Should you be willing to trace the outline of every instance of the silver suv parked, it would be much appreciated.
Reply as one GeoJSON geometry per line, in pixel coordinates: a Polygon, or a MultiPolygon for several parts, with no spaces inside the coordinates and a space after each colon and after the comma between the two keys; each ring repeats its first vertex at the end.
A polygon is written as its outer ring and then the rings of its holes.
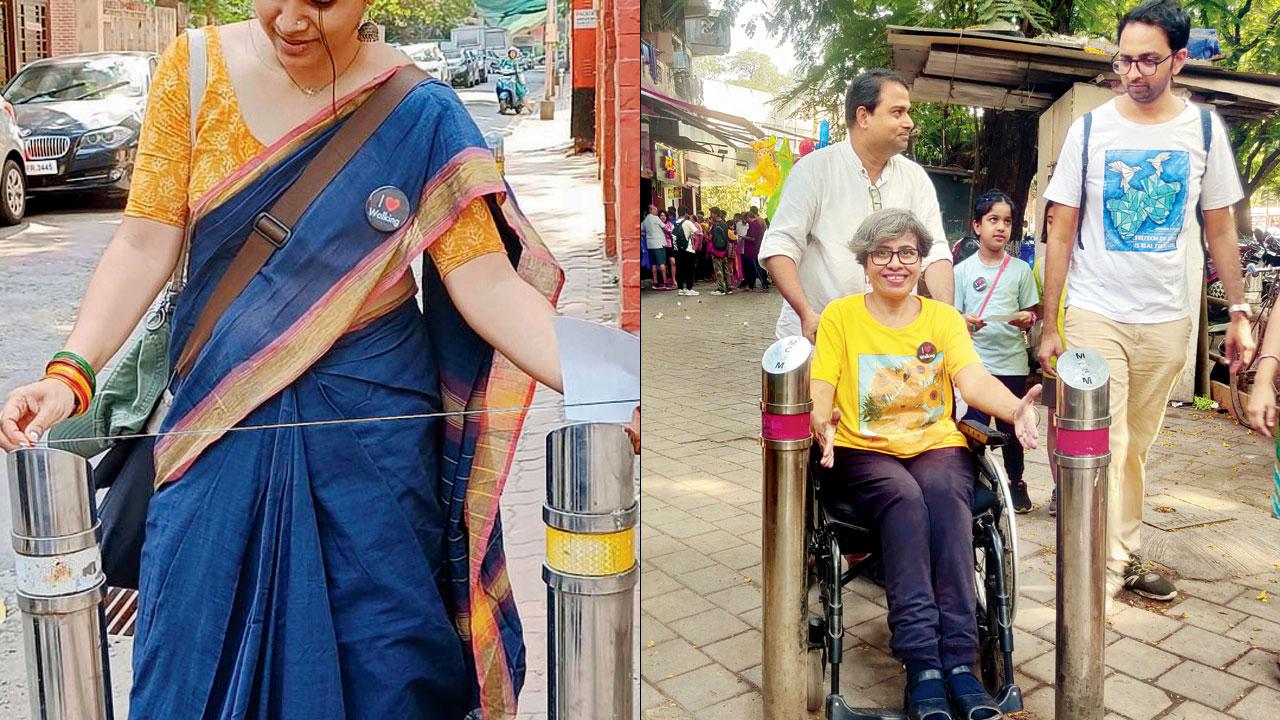
{"type": "Polygon", "coordinates": [[[0,225],[13,225],[21,221],[25,213],[26,203],[26,179],[24,165],[24,150],[13,107],[0,97],[0,225]]]}

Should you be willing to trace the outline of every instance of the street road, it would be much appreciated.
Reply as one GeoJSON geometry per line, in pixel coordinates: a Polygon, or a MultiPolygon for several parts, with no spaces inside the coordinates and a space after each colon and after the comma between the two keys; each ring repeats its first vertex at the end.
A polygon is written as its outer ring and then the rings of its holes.
{"type": "MultiPolygon", "coordinates": [[[[50,356],[59,349],[71,329],[89,278],[119,221],[122,207],[95,197],[69,196],[32,200],[24,223],[12,228],[0,228],[0,400],[13,389],[37,378],[50,356]]],[[[11,515],[6,464],[0,463],[0,595],[8,610],[8,617],[0,626],[0,719],[27,716],[26,674],[16,605],[12,547],[10,541],[11,515]]],[[[456,90],[483,133],[494,129],[508,135],[516,115],[498,113],[494,83],[496,75],[488,83],[456,90]]],[[[112,640],[112,673],[118,719],[127,715],[130,643],[112,640]]],[[[544,92],[542,70],[527,71],[528,99],[535,109],[544,92]]]]}

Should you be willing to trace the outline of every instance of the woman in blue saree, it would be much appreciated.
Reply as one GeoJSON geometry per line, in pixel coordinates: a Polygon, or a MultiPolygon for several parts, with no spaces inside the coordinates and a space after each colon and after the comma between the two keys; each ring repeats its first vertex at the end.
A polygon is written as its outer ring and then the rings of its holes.
{"type": "MultiPolygon", "coordinates": [[[[150,503],[141,567],[131,718],[513,718],[525,669],[520,626],[506,575],[497,505],[525,413],[483,411],[528,406],[535,380],[561,390],[551,317],[563,276],[509,194],[472,120],[446,85],[426,80],[415,87],[302,213],[291,234],[222,315],[193,364],[172,383],[173,400],[154,450],[157,490],[150,503]],[[388,187],[400,190],[410,205],[400,228],[379,230],[367,218],[368,207],[400,211],[388,187]],[[447,418],[351,423],[325,421],[442,413],[447,418]],[[425,254],[422,311],[409,263],[425,254]]],[[[292,183],[349,116],[408,59],[381,43],[358,41],[361,0],[256,0],[257,20],[207,30],[207,87],[192,116],[186,37],[168,48],[156,73],[126,215],[91,281],[66,349],[99,370],[122,345],[177,263],[185,229],[190,228],[189,279],[173,313],[173,361],[256,218],[292,183]]],[[[27,443],[80,408],[68,386],[50,377],[13,392],[0,415],[0,442],[7,451],[27,443]]]]}

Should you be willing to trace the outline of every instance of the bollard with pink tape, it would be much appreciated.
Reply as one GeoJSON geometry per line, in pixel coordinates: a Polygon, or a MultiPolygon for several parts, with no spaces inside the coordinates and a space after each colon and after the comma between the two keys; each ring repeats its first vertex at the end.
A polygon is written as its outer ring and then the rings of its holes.
{"type": "Polygon", "coordinates": [[[806,703],[806,657],[808,650],[806,623],[805,509],[808,454],[811,441],[809,417],[812,406],[809,383],[812,346],[804,337],[792,336],[773,343],[762,357],[762,399],[763,509],[762,566],[763,683],[764,719],[782,720],[796,717],[806,703]]]}
{"type": "Polygon", "coordinates": [[[1059,504],[1057,518],[1056,717],[1077,720],[1101,720],[1104,716],[1103,690],[1106,577],[1106,500],[1109,453],[1109,368],[1104,358],[1094,350],[1074,349],[1064,352],[1057,361],[1056,447],[1051,461],[1057,466],[1059,504]]]}

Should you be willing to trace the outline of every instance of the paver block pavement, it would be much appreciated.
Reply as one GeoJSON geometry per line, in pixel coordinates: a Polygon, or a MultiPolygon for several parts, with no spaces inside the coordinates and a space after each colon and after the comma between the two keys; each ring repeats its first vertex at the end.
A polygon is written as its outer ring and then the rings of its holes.
{"type": "Polygon", "coordinates": [[[1227,672],[1280,691],[1280,671],[1277,667],[1276,657],[1272,653],[1255,648],[1227,667],[1227,672]]]}
{"type": "Polygon", "coordinates": [[[750,690],[750,686],[735,674],[715,664],[711,664],[669,679],[659,681],[655,684],[664,694],[680,703],[685,708],[695,712],[708,706],[720,703],[750,690]]]}
{"type": "MultiPolygon", "coordinates": [[[[736,676],[750,688],[735,697],[687,713],[699,719],[752,718],[759,711],[761,608],[759,549],[762,531],[759,435],[759,354],[771,343],[778,296],[685,299],[675,323],[675,299],[653,292],[643,297],[645,322],[643,402],[651,417],[670,418],[670,426],[644,436],[657,438],[656,465],[647,463],[643,493],[687,514],[665,513],[666,521],[653,522],[660,539],[660,553],[669,556],[689,549],[710,559],[700,566],[671,574],[649,567],[664,592],[644,596],[660,603],[658,614],[671,614],[671,604],[681,604],[680,617],[651,620],[665,626],[719,608],[750,628],[697,649],[707,661],[693,670],[716,667],[736,676]],[[672,580],[683,590],[719,585],[730,569],[742,576],[740,582],[703,594],[711,605],[690,610],[683,606],[690,598],[669,587],[672,580]],[[687,526],[695,520],[712,526],[693,533],[687,526]],[[680,373],[672,369],[671,357],[680,357],[680,373]],[[647,470],[655,469],[651,496],[647,470]],[[660,311],[667,319],[650,321],[660,311]]],[[[1273,655],[1247,646],[1249,640],[1265,648],[1280,602],[1263,603],[1255,599],[1263,589],[1280,596],[1279,573],[1269,572],[1217,580],[1179,579],[1180,601],[1162,607],[1124,595],[1105,633],[1112,674],[1107,718],[1118,720],[1213,720],[1262,686],[1277,691],[1273,655]],[[1181,658],[1183,651],[1212,662],[1239,648],[1244,653],[1228,660],[1227,671],[1181,658]]],[[[1212,414],[1171,408],[1148,467],[1148,495],[1167,496],[1220,513],[1263,512],[1265,503],[1236,491],[1235,485],[1270,478],[1266,444],[1212,414]],[[1238,475],[1220,490],[1211,487],[1217,478],[1238,475]],[[1224,437],[1236,447],[1221,449],[1224,437]],[[1223,463],[1246,463],[1243,470],[1223,463]]],[[[1056,525],[1042,507],[1018,519],[1020,546],[1018,614],[1015,618],[1016,670],[1029,711],[1018,720],[1051,720],[1054,716],[1056,525]]],[[[899,664],[889,654],[883,590],[858,580],[846,588],[846,663],[842,671],[847,699],[859,705],[898,706],[904,681],[899,664]]],[[[1051,485],[1043,453],[1028,454],[1027,478],[1034,501],[1046,503],[1051,485]]],[[[1145,528],[1144,549],[1156,562],[1191,535],[1145,528]]],[[[663,680],[646,677],[660,695],[663,680]]],[[[1208,539],[1222,549],[1230,544],[1208,539]]]]}
{"type": "Polygon", "coordinates": [[[1216,668],[1224,666],[1240,657],[1248,651],[1249,647],[1245,644],[1194,626],[1185,626],[1180,629],[1159,643],[1160,648],[1184,657],[1216,668]]]}
{"type": "Polygon", "coordinates": [[[702,597],[685,588],[681,589],[656,597],[644,602],[644,610],[660,621],[667,622],[673,621],[711,609],[712,605],[702,597]]]}
{"type": "Polygon", "coordinates": [[[1105,659],[1108,666],[1139,680],[1151,680],[1181,662],[1181,658],[1132,638],[1123,638],[1105,649],[1105,659]]]}
{"type": "Polygon", "coordinates": [[[1104,700],[1106,709],[1114,711],[1134,720],[1151,720],[1173,704],[1165,692],[1143,681],[1121,673],[1114,673],[1104,680],[1104,700]]]}
{"type": "Polygon", "coordinates": [[[1176,632],[1182,625],[1178,622],[1163,615],[1148,611],[1138,607],[1127,607],[1117,612],[1112,618],[1109,624],[1119,634],[1137,638],[1148,642],[1157,643],[1176,632]]]}
{"type": "Polygon", "coordinates": [[[664,643],[642,649],[641,658],[641,673],[643,678],[656,685],[665,680],[690,671],[708,664],[712,660],[681,638],[676,638],[664,643]]]}
{"type": "MultiPolygon", "coordinates": [[[[750,692],[732,699],[704,709],[699,715],[701,720],[763,720],[763,698],[759,692],[750,692]]],[[[797,718],[805,716],[798,714],[797,718]]]]}
{"type": "Polygon", "coordinates": [[[1280,692],[1266,687],[1257,687],[1243,699],[1228,709],[1230,714],[1242,720],[1274,720],[1280,716],[1280,692]]]}
{"type": "MultiPolygon", "coordinates": [[[[1231,598],[1220,602],[1214,601],[1207,601],[1198,597],[1188,597],[1170,610],[1169,614],[1188,623],[1223,636],[1246,618],[1244,613],[1225,607],[1222,603],[1228,602],[1231,598]]],[[[1179,582],[1179,588],[1181,591],[1183,583],[1179,582]]]]}
{"type": "Polygon", "coordinates": [[[1227,636],[1234,639],[1253,646],[1265,648],[1274,651],[1280,651],[1280,624],[1257,617],[1248,616],[1240,624],[1227,632],[1227,636]]]}
{"type": "Polygon", "coordinates": [[[761,664],[763,636],[758,630],[749,630],[742,633],[714,643],[701,648],[702,651],[727,669],[740,673],[744,670],[761,664]]]}
{"type": "Polygon", "coordinates": [[[748,626],[732,614],[720,608],[713,609],[688,617],[670,623],[670,629],[686,639],[696,647],[702,647],[747,631],[748,626]]]}
{"type": "Polygon", "coordinates": [[[1187,660],[1180,664],[1157,679],[1156,685],[1166,690],[1212,707],[1223,708],[1237,701],[1251,685],[1248,681],[1193,661],[1187,660]]]}
{"type": "Polygon", "coordinates": [[[1188,700],[1181,703],[1175,707],[1167,714],[1159,720],[1233,720],[1229,716],[1193,701],[1188,700]]]}

